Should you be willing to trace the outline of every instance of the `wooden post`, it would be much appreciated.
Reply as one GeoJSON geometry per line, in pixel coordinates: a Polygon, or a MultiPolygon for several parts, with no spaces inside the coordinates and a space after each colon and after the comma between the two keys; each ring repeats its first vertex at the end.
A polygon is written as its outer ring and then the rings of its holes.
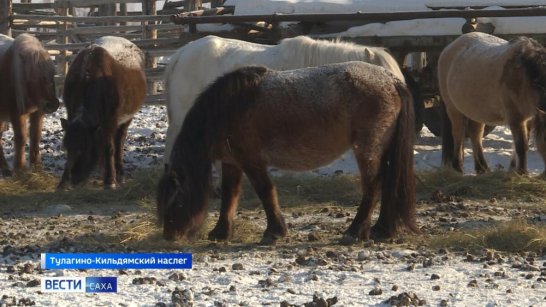
{"type": "Polygon", "coordinates": [[[200,0],[185,0],[184,8],[186,12],[188,12],[198,10],[202,7],[202,1],[200,0]]]}
{"type": "Polygon", "coordinates": [[[12,5],[12,0],[0,0],[0,33],[6,35],[11,36],[11,27],[12,5]]]}
{"type": "MultiPolygon", "coordinates": [[[[143,14],[146,15],[156,15],[157,13],[156,4],[156,0],[142,0],[143,14]]],[[[157,30],[148,28],[148,25],[156,23],[149,21],[143,23],[144,28],[143,35],[145,39],[157,39],[157,30]]],[[[157,67],[157,63],[155,58],[148,53],[145,53],[145,69],[153,69],[157,67]]],[[[150,80],[147,80],[148,94],[153,95],[157,94],[156,83],[150,80]]]]}
{"type": "MultiPolygon", "coordinates": [[[[68,72],[67,51],[63,49],[58,56],[59,58],[57,62],[58,73],[64,75],[68,72]]],[[[58,27],[57,26],[58,32],[64,33],[64,35],[59,35],[57,38],[57,42],[60,44],[67,44],[69,40],[68,39],[68,24],[65,20],[65,22],[59,22],[58,27]]],[[[68,16],[69,8],[63,7],[58,9],[59,14],[62,16],[68,16]]]]}
{"type": "Polygon", "coordinates": [[[222,6],[225,1],[223,0],[211,0],[211,8],[218,7],[222,6]]]}

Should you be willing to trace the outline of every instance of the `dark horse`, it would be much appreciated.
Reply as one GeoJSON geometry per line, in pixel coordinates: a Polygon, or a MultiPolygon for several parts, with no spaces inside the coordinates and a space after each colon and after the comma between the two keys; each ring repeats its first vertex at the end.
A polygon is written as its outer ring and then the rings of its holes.
{"type": "Polygon", "coordinates": [[[188,113],[177,139],[167,168],[158,186],[158,216],[163,225],[163,237],[170,240],[193,235],[202,224],[206,216],[211,182],[211,163],[216,160],[222,161],[222,203],[219,221],[209,235],[210,239],[227,240],[232,237],[234,216],[241,191],[241,178],[245,173],[262,202],[267,218],[267,226],[261,243],[271,243],[287,234],[287,229],[280,210],[274,185],[268,175],[268,166],[299,171],[314,169],[330,162],[349,149],[353,149],[360,170],[363,195],[358,213],[346,233],[346,239],[351,241],[370,238],[370,232],[375,236],[392,236],[404,226],[413,232],[418,230],[415,221],[415,184],[413,165],[414,118],[411,97],[404,83],[382,67],[362,62],[348,62],[340,64],[286,71],[275,71],[262,67],[245,67],[220,77],[202,93],[188,113]],[[371,228],[371,218],[380,185],[382,202],[379,220],[371,228]]]}
{"type": "Polygon", "coordinates": [[[27,34],[21,34],[15,39],[0,34],[0,166],[3,176],[10,176],[12,173],[5,158],[1,142],[2,134],[6,127],[8,121],[11,122],[14,132],[14,141],[15,153],[13,165],[15,171],[21,170],[25,167],[24,148],[27,137],[27,121],[30,121],[30,147],[29,158],[31,166],[40,166],[41,160],[39,145],[44,114],[56,111],[60,105],[56,95],[54,78],[55,72],[55,67],[48,53],[36,38],[27,34]]]}
{"type": "Polygon", "coordinates": [[[137,46],[124,38],[108,36],[98,39],[94,44],[79,52],[69,69],[66,78],[63,97],[67,110],[68,120],[60,119],[65,133],[63,142],[67,155],[67,160],[65,168],[59,187],[64,187],[67,182],[77,185],[85,182],[96,165],[100,163],[104,164],[104,186],[108,188],[116,186],[118,182],[123,180],[123,166],[124,144],[129,126],[135,113],[139,110],[145,97],[146,83],[143,68],[143,53],[137,46]]]}

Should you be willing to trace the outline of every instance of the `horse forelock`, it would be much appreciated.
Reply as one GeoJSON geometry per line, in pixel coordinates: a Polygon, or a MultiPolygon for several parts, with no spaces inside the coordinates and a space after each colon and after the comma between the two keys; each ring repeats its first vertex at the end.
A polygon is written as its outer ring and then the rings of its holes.
{"type": "Polygon", "coordinates": [[[303,65],[300,67],[309,67],[318,66],[326,64],[354,61],[361,61],[385,67],[395,74],[401,80],[405,80],[398,63],[386,49],[381,47],[373,47],[360,45],[350,42],[341,41],[339,38],[334,41],[324,40],[317,40],[304,36],[300,36],[293,38],[285,39],[281,41],[280,46],[287,57],[301,58],[303,55],[303,65]]]}

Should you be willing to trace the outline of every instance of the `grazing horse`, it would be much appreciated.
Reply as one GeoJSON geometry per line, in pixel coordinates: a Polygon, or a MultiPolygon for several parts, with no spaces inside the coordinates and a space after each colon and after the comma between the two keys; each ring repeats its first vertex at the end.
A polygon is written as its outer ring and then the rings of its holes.
{"type": "Polygon", "coordinates": [[[115,188],[118,182],[123,181],[124,172],[123,167],[124,144],[127,134],[127,130],[135,113],[139,110],[144,100],[146,92],[146,83],[143,67],[143,53],[136,45],[121,37],[106,36],[96,40],[93,44],[79,52],[70,67],[66,77],[63,97],[67,110],[67,119],[61,119],[62,126],[65,132],[63,142],[67,155],[67,160],[65,168],[59,187],[63,188],[68,182],[77,185],[85,182],[96,165],[102,163],[104,167],[103,181],[105,188],[115,188]]]}
{"type": "MultiPolygon", "coordinates": [[[[277,70],[285,70],[316,66],[351,61],[363,61],[384,67],[404,81],[404,76],[396,61],[384,48],[368,47],[346,42],[334,42],[322,40],[315,40],[306,36],[284,39],[277,45],[264,45],[232,39],[226,39],[211,35],[191,42],[182,47],[172,56],[165,75],[167,90],[167,100],[169,123],[164,158],[165,163],[168,162],[175,140],[182,126],[185,116],[199,94],[218,77],[230,71],[249,65],[260,65],[277,70]]],[[[423,104],[422,100],[414,99],[414,103],[423,104]]],[[[412,92],[418,91],[417,86],[411,87],[412,92]]],[[[419,128],[422,123],[416,123],[419,128]]]]}
{"type": "Polygon", "coordinates": [[[0,166],[3,176],[10,176],[12,173],[5,158],[1,140],[3,131],[7,128],[7,121],[11,122],[14,133],[14,143],[15,151],[13,167],[16,172],[25,168],[24,147],[26,143],[28,130],[26,121],[30,121],[30,135],[29,158],[31,166],[38,167],[41,162],[41,158],[39,146],[44,114],[56,111],[59,106],[59,101],[56,95],[54,78],[55,72],[55,67],[48,53],[38,39],[28,34],[21,34],[16,39],[0,34],[0,166]]]}
{"type": "Polygon", "coordinates": [[[381,67],[363,62],[348,62],[325,66],[286,71],[276,71],[261,67],[245,67],[220,77],[200,95],[188,113],[174,146],[170,161],[159,184],[157,198],[159,220],[163,225],[163,237],[169,240],[192,236],[202,224],[207,214],[207,206],[211,183],[211,163],[217,160],[222,161],[222,202],[219,221],[209,235],[210,239],[227,240],[232,237],[234,216],[241,191],[241,176],[245,173],[262,202],[268,223],[261,243],[269,244],[286,235],[287,229],[278,204],[275,188],[268,174],[268,166],[289,170],[301,171],[313,169],[329,163],[349,149],[353,150],[360,170],[363,195],[360,207],[344,238],[351,242],[371,237],[390,237],[405,227],[411,231],[418,231],[415,221],[415,184],[413,165],[414,118],[411,97],[405,84],[391,73],[381,67]],[[380,186],[382,203],[378,222],[371,228],[371,219],[380,186]]]}
{"type": "MultiPolygon", "coordinates": [[[[442,149],[444,165],[450,165],[459,172],[463,172],[463,138],[465,134],[465,122],[471,140],[476,172],[483,173],[489,168],[483,154],[482,137],[485,125],[508,125],[512,133],[515,147],[515,159],[511,162],[518,174],[527,174],[527,155],[529,136],[529,126],[534,122],[537,135],[544,135],[545,113],[540,110],[546,108],[546,49],[533,39],[522,37],[509,41],[484,33],[474,32],[463,35],[454,41],[443,50],[438,60],[438,73],[440,93],[445,105],[449,118],[444,135],[442,149]]],[[[544,160],[546,156],[546,147],[544,138],[536,137],[537,147],[544,160]]]]}

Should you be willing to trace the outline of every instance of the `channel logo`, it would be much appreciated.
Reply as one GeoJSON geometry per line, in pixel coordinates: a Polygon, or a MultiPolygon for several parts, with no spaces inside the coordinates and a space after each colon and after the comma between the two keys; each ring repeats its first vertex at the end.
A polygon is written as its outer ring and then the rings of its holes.
{"type": "Polygon", "coordinates": [[[68,292],[91,293],[113,293],[117,292],[117,277],[43,277],[41,280],[41,288],[42,292],[68,292]]]}

